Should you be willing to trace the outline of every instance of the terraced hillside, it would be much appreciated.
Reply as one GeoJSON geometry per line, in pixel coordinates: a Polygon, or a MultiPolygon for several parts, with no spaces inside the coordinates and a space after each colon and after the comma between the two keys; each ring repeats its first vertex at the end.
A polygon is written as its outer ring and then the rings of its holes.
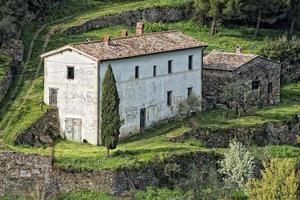
{"type": "MultiPolygon", "coordinates": [[[[46,51],[52,50],[72,42],[84,41],[88,38],[97,40],[108,34],[117,37],[123,29],[129,29],[130,34],[133,34],[135,28],[122,25],[113,27],[95,30],[89,32],[73,35],[68,35],[60,31],[70,26],[77,25],[87,20],[97,17],[127,10],[143,8],[154,6],[177,6],[190,2],[186,0],[150,0],[146,1],[132,1],[117,3],[109,3],[99,5],[81,14],[55,20],[43,24],[33,23],[27,26],[21,36],[26,48],[27,57],[23,64],[23,69],[16,77],[11,88],[9,93],[1,104],[0,111],[1,122],[0,123],[0,138],[4,140],[6,147],[18,151],[50,155],[52,148],[36,148],[16,147],[12,145],[15,136],[35,121],[46,111],[47,107],[42,103],[43,91],[43,63],[39,60],[39,55],[46,51]]],[[[175,122],[174,123],[148,132],[149,136],[143,135],[125,142],[119,146],[124,151],[133,150],[126,159],[121,158],[117,156],[115,159],[104,159],[104,149],[82,144],[78,153],[74,153],[74,148],[78,148],[78,145],[71,142],[59,141],[56,147],[56,163],[61,166],[68,167],[76,167],[86,169],[96,168],[99,169],[110,167],[117,167],[123,164],[133,164],[135,160],[146,161],[152,159],[157,155],[163,156],[166,153],[176,152],[181,153],[193,151],[200,151],[204,150],[200,144],[194,141],[189,141],[177,144],[166,142],[165,135],[181,133],[189,129],[175,122]]],[[[189,21],[162,24],[146,23],[146,31],[160,31],[172,29],[178,29],[200,40],[209,44],[207,51],[215,49],[221,49],[229,51],[233,51],[237,44],[242,45],[246,52],[257,53],[266,36],[271,37],[277,37],[285,33],[283,31],[267,30],[263,30],[260,37],[252,37],[254,29],[241,27],[237,28],[222,28],[216,36],[209,36],[207,27],[200,27],[195,22],[189,21]]],[[[298,91],[300,85],[291,85],[283,89],[284,93],[284,101],[279,106],[260,110],[247,117],[238,119],[234,119],[230,113],[226,114],[227,118],[219,114],[229,112],[227,111],[214,110],[199,115],[196,120],[198,121],[200,126],[221,126],[225,127],[251,125],[268,121],[283,120],[293,115],[299,107],[299,98],[294,98],[293,94],[290,94],[291,91],[298,91]]]]}

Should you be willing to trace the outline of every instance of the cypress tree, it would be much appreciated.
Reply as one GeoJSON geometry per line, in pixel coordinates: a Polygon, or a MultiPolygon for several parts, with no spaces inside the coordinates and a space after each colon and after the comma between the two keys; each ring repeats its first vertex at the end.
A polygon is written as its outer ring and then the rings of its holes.
{"type": "Polygon", "coordinates": [[[102,90],[101,113],[102,122],[101,127],[101,138],[102,144],[106,147],[108,156],[109,156],[110,149],[111,150],[116,148],[118,142],[119,134],[120,134],[119,130],[121,126],[119,111],[119,103],[120,101],[116,85],[116,81],[110,64],[109,63],[102,85],[102,90]]]}

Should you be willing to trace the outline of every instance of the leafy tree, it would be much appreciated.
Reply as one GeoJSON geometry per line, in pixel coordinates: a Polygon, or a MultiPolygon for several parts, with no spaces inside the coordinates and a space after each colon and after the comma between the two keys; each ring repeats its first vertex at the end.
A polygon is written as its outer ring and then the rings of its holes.
{"type": "Polygon", "coordinates": [[[300,62],[300,41],[298,38],[294,37],[290,39],[286,36],[284,36],[277,39],[272,40],[268,39],[265,40],[264,45],[260,50],[259,54],[270,59],[277,61],[286,63],[291,64],[295,62],[300,62]]]}
{"type": "Polygon", "coordinates": [[[225,154],[225,159],[220,162],[220,167],[221,167],[219,171],[225,175],[224,179],[227,184],[234,188],[241,189],[243,189],[245,185],[250,179],[254,178],[254,158],[250,153],[242,144],[242,143],[236,141],[236,140],[232,140],[234,141],[231,141],[229,147],[230,147],[229,151],[225,154]]]}
{"type": "Polygon", "coordinates": [[[195,0],[194,2],[194,6],[197,13],[203,15],[203,13],[207,13],[206,15],[211,18],[212,18],[211,27],[211,32],[210,30],[211,35],[214,35],[219,25],[225,17],[229,17],[238,14],[241,5],[240,0],[195,0]]]}
{"type": "Polygon", "coordinates": [[[251,15],[253,13],[255,13],[256,21],[256,27],[255,36],[257,36],[262,22],[270,24],[272,24],[276,23],[279,19],[283,19],[287,17],[288,4],[286,0],[258,0],[260,1],[254,0],[244,0],[243,10],[251,15]]]}
{"type": "Polygon", "coordinates": [[[177,116],[182,122],[190,116],[195,113],[199,112],[201,109],[201,100],[196,95],[192,93],[188,98],[184,100],[179,102],[177,108],[178,106],[177,115],[177,116]]]}
{"type": "Polygon", "coordinates": [[[287,1],[289,8],[289,13],[290,27],[289,34],[292,35],[294,33],[295,25],[298,17],[299,19],[300,15],[300,0],[287,0],[287,1]]]}
{"type": "Polygon", "coordinates": [[[297,178],[295,172],[295,167],[294,162],[290,160],[285,160],[275,159],[270,161],[270,163],[264,163],[264,169],[262,173],[262,179],[257,179],[259,180],[254,179],[250,181],[247,185],[247,192],[250,200],[291,200],[297,200],[297,193],[298,183],[297,178]]]}
{"type": "Polygon", "coordinates": [[[120,132],[119,131],[121,124],[119,112],[119,101],[120,101],[116,85],[116,81],[110,64],[109,63],[102,85],[102,89],[101,114],[102,123],[101,126],[101,138],[102,144],[106,147],[108,156],[109,156],[110,149],[111,150],[116,148],[118,141],[120,132]]]}

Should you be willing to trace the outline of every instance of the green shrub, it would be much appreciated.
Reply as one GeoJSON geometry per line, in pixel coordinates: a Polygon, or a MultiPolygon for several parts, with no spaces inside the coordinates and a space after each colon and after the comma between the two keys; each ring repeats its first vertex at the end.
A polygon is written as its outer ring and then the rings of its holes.
{"type": "Polygon", "coordinates": [[[161,23],[156,23],[145,21],[144,24],[144,31],[147,32],[156,32],[167,31],[168,29],[169,28],[165,25],[161,23]]]}
{"type": "Polygon", "coordinates": [[[280,200],[297,200],[297,194],[298,182],[295,171],[295,165],[293,161],[285,159],[283,160],[278,159],[270,160],[270,163],[264,163],[265,170],[263,170],[262,175],[262,179],[255,179],[250,181],[247,186],[247,192],[250,200],[280,200]]]}
{"type": "Polygon", "coordinates": [[[241,143],[236,141],[237,140],[233,140],[232,142],[231,140],[229,147],[230,147],[229,151],[225,154],[225,159],[220,162],[221,167],[219,171],[225,175],[224,181],[232,187],[239,189],[243,189],[248,180],[254,177],[254,158],[249,152],[241,143]]]}
{"type": "Polygon", "coordinates": [[[268,39],[265,40],[265,43],[263,47],[262,47],[259,54],[270,59],[277,61],[291,64],[295,62],[300,62],[300,39],[294,37],[290,39],[286,36],[284,36],[277,39],[272,40],[268,39]]]}

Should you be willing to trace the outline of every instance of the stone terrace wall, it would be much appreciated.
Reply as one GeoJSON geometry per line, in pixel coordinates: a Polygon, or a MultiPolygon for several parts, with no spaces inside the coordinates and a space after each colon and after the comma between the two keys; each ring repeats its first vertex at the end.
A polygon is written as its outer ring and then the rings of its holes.
{"type": "Polygon", "coordinates": [[[18,145],[23,145],[34,146],[39,147],[45,144],[52,144],[54,139],[59,136],[59,129],[58,110],[53,108],[54,109],[48,109],[43,116],[42,116],[35,122],[29,127],[21,132],[22,133],[18,134],[15,140],[15,144],[18,145]]]}
{"type": "Polygon", "coordinates": [[[192,6],[189,4],[177,7],[158,7],[142,9],[126,11],[119,13],[108,15],[103,16],[87,21],[82,24],[70,27],[64,30],[64,33],[71,34],[86,32],[93,29],[101,28],[105,28],[110,26],[121,25],[126,25],[130,26],[135,25],[137,21],[145,20],[153,22],[172,22],[189,19],[192,15],[192,6]]]}
{"type": "Polygon", "coordinates": [[[0,103],[6,94],[12,81],[12,77],[13,77],[12,71],[13,67],[11,63],[10,62],[9,67],[3,79],[1,80],[0,81],[0,103]]]}
{"type": "Polygon", "coordinates": [[[218,155],[213,153],[204,153],[200,152],[187,154],[178,156],[173,156],[163,161],[159,160],[144,164],[139,167],[128,169],[125,168],[117,170],[89,171],[78,171],[63,169],[52,167],[52,159],[49,157],[44,157],[36,155],[6,152],[0,154],[0,197],[4,195],[10,196],[13,195],[26,195],[35,199],[47,199],[56,195],[62,192],[69,192],[82,191],[86,190],[107,192],[113,194],[121,194],[131,189],[144,189],[148,186],[165,186],[169,184],[169,180],[164,173],[166,164],[178,164],[182,172],[186,174],[189,173],[193,166],[202,169],[217,165],[217,161],[222,158],[218,155]]]}
{"type": "Polygon", "coordinates": [[[237,128],[200,128],[193,132],[194,131],[187,132],[179,136],[175,137],[169,138],[169,141],[174,142],[178,142],[184,140],[188,138],[195,138],[201,141],[205,147],[212,148],[223,148],[228,147],[231,140],[236,138],[239,141],[247,145],[254,145],[263,146],[271,144],[276,145],[284,145],[282,144],[294,145],[298,144],[297,139],[300,135],[300,123],[299,116],[297,116],[294,121],[290,122],[282,123],[268,123],[261,125],[249,127],[237,128]]]}

